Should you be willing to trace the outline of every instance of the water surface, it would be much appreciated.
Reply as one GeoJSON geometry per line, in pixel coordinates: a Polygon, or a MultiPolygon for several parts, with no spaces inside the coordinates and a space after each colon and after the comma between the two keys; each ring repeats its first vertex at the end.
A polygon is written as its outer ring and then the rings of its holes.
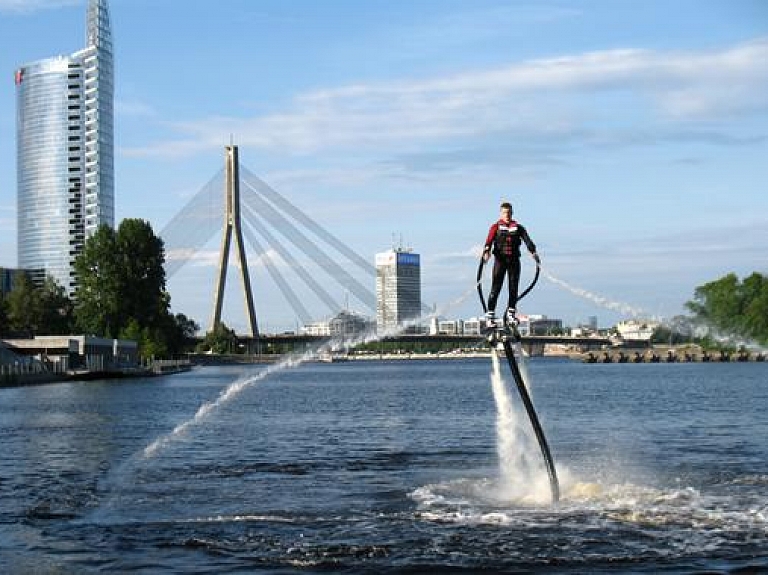
{"type": "Polygon", "coordinates": [[[563,495],[559,505],[506,492],[499,471],[495,405],[491,387],[489,359],[306,364],[258,380],[147,457],[143,450],[184,422],[239,378],[256,375],[261,368],[205,368],[166,378],[61,384],[0,390],[0,573],[131,572],[135,573],[292,572],[527,572],[617,573],[768,572],[768,422],[768,367],[764,364],[709,364],[591,365],[547,359],[528,362],[532,394],[558,467],[563,495]]]}

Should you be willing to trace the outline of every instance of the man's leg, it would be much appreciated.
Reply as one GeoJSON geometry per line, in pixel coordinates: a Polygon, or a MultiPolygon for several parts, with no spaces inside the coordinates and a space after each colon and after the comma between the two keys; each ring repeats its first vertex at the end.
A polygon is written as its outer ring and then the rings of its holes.
{"type": "Polygon", "coordinates": [[[492,285],[488,300],[488,311],[495,311],[499,295],[504,282],[504,278],[507,272],[507,266],[497,257],[494,261],[494,265],[492,275],[492,285]]]}
{"type": "Polygon", "coordinates": [[[517,306],[518,288],[521,267],[519,259],[513,259],[508,265],[508,288],[509,294],[508,309],[515,310],[517,306]]]}

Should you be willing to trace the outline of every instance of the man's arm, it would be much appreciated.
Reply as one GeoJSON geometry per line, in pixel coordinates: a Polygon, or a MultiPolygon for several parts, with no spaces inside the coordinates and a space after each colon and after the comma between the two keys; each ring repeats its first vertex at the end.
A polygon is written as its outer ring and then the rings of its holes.
{"type": "Polygon", "coordinates": [[[520,231],[521,237],[525,244],[527,248],[537,263],[540,263],[540,259],[537,253],[536,247],[534,243],[530,237],[526,229],[521,224],[520,231]]]}
{"type": "Polygon", "coordinates": [[[484,261],[488,261],[490,257],[492,247],[497,231],[498,227],[498,223],[494,223],[490,228],[485,243],[482,257],[484,261]]]}
{"type": "Polygon", "coordinates": [[[490,250],[496,236],[498,228],[498,221],[497,223],[492,224],[489,230],[485,243],[485,250],[490,250]]]}

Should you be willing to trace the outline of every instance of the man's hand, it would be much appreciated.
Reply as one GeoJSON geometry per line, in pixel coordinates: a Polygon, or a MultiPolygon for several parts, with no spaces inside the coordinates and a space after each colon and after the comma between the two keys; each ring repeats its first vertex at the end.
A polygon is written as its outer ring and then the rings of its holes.
{"type": "Polygon", "coordinates": [[[537,265],[540,265],[541,261],[539,256],[537,253],[533,253],[532,256],[537,265]]]}
{"type": "Polygon", "coordinates": [[[488,249],[484,250],[482,257],[483,261],[486,262],[490,259],[490,250],[486,250],[488,249]]]}

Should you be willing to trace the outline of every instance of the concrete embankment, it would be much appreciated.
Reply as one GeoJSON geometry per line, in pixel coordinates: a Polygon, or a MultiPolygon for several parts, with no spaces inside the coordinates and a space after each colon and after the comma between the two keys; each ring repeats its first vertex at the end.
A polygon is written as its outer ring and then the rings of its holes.
{"type": "Polygon", "coordinates": [[[654,349],[635,350],[619,349],[605,350],[597,352],[590,351],[576,356],[585,363],[675,363],[698,362],[761,362],[766,361],[766,354],[762,352],[756,352],[740,351],[736,352],[714,351],[686,348],[652,348],[654,349]]]}
{"type": "Polygon", "coordinates": [[[157,360],[145,366],[126,366],[108,369],[72,369],[64,371],[58,370],[46,370],[37,365],[31,367],[26,365],[0,366],[0,387],[29,386],[68,381],[79,381],[158,376],[185,372],[191,370],[194,365],[188,358],[181,360],[157,360]]]}

